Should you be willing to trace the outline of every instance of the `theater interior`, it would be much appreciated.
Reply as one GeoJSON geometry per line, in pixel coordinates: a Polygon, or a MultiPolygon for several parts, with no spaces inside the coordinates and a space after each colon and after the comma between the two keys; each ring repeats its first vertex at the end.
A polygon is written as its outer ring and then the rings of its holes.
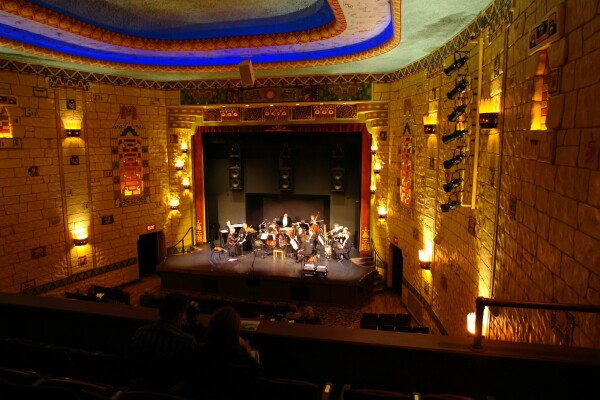
{"type": "MultiPolygon", "coordinates": [[[[207,306],[217,300],[236,305],[243,319],[256,320],[243,334],[260,353],[261,369],[270,380],[293,380],[315,388],[304,397],[291,397],[299,387],[286,387],[279,398],[368,398],[357,395],[454,395],[461,399],[593,398],[600,369],[600,39],[600,0],[342,0],[150,1],[0,0],[0,270],[1,350],[0,399],[12,399],[6,390],[16,369],[34,369],[36,381],[19,384],[24,397],[25,388],[61,375],[112,387],[98,398],[128,398],[122,360],[135,329],[158,318],[158,309],[130,299],[129,285],[156,278],[161,293],[182,292],[207,306]],[[293,323],[280,318],[288,304],[357,310],[382,293],[391,293],[402,301],[403,313],[363,315],[360,328],[293,323]],[[75,369],[58,368],[58,347],[80,355],[75,369]],[[299,248],[315,234],[312,253],[298,257],[299,248]],[[35,354],[40,364],[16,363],[24,353],[35,354]],[[281,225],[284,211],[293,221],[289,228],[281,225]],[[346,249],[343,228],[348,228],[350,247],[346,249]],[[238,240],[228,243],[230,229],[238,240]]],[[[198,317],[206,324],[212,309],[198,317]]]]}

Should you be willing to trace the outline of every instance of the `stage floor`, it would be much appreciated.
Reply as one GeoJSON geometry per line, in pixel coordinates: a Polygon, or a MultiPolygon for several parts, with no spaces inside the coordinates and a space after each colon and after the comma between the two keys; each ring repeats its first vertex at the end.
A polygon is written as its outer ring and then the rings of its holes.
{"type": "Polygon", "coordinates": [[[240,297],[261,300],[281,300],[319,304],[356,306],[361,304],[371,296],[373,279],[376,274],[375,268],[361,265],[356,249],[352,250],[357,257],[342,262],[322,256],[317,259],[316,265],[327,267],[327,277],[313,277],[303,275],[303,264],[288,256],[275,258],[263,250],[247,251],[236,257],[232,257],[212,251],[209,245],[204,245],[194,252],[170,256],[156,268],[161,277],[161,288],[167,289],[189,290],[207,294],[240,297]]]}

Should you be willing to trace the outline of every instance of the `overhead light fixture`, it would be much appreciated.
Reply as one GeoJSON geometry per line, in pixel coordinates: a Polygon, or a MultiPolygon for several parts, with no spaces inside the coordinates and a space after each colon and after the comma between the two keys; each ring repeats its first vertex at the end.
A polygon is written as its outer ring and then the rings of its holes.
{"type": "Polygon", "coordinates": [[[461,153],[455,155],[450,159],[443,161],[443,165],[445,169],[449,169],[456,165],[460,164],[462,162],[466,159],[466,155],[461,153]]]}
{"type": "Polygon", "coordinates": [[[453,112],[448,115],[448,120],[451,122],[456,122],[460,116],[462,116],[465,112],[467,107],[466,103],[462,105],[456,106],[453,111],[453,112]]]}
{"type": "Polygon", "coordinates": [[[88,242],[88,233],[87,228],[77,228],[72,231],[73,241],[73,242],[75,246],[79,246],[86,245],[88,242]]]}
{"type": "Polygon", "coordinates": [[[457,96],[465,91],[467,87],[468,83],[468,81],[463,77],[455,86],[452,90],[447,93],[447,98],[451,100],[452,100],[457,96]]]}
{"type": "Polygon", "coordinates": [[[456,188],[460,186],[463,182],[463,178],[459,177],[454,179],[453,179],[443,185],[443,190],[446,192],[450,192],[454,190],[456,188]]]}
{"type": "Polygon", "coordinates": [[[455,71],[459,69],[468,61],[468,57],[464,56],[457,59],[455,58],[454,63],[449,66],[443,70],[445,74],[445,75],[449,76],[455,71]]]}
{"type": "Polygon", "coordinates": [[[458,129],[453,132],[449,134],[442,136],[442,143],[447,144],[453,141],[463,137],[468,133],[468,129],[460,130],[458,129]]]}
{"type": "Polygon", "coordinates": [[[461,205],[461,202],[458,200],[452,200],[447,203],[441,204],[441,211],[444,212],[448,212],[453,210],[457,208],[461,205]]]}

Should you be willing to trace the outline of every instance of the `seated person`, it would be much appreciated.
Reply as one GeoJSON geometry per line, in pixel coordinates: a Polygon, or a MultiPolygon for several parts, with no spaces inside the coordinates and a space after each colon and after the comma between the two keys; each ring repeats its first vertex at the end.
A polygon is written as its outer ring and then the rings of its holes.
{"type": "Polygon", "coordinates": [[[349,260],[349,254],[353,245],[350,232],[348,228],[344,226],[343,231],[343,237],[340,248],[335,249],[335,253],[337,261],[342,261],[345,254],[349,260]]]}
{"type": "Polygon", "coordinates": [[[183,328],[187,321],[186,312],[188,305],[187,297],[177,293],[171,293],[161,301],[159,312],[160,319],[152,324],[145,325],[137,329],[132,338],[128,358],[131,370],[131,386],[137,389],[152,390],[176,390],[186,386],[193,377],[191,373],[192,366],[196,363],[199,350],[198,342],[192,334],[186,332],[183,328]]]}
{"type": "Polygon", "coordinates": [[[260,374],[260,366],[252,354],[252,350],[248,342],[241,338],[241,317],[233,307],[221,307],[214,312],[208,323],[205,338],[205,344],[201,352],[198,365],[195,392],[201,395],[200,398],[215,399],[231,399],[252,398],[251,394],[255,379],[260,374]]]}
{"type": "Polygon", "coordinates": [[[304,235],[301,245],[297,252],[296,257],[297,262],[299,262],[306,256],[310,256],[313,252],[313,247],[310,241],[310,236],[308,235],[304,235]]]}
{"type": "Polygon", "coordinates": [[[316,315],[312,306],[305,306],[302,310],[301,316],[299,320],[298,321],[299,323],[314,324],[321,324],[321,322],[320,318],[316,315]]]}

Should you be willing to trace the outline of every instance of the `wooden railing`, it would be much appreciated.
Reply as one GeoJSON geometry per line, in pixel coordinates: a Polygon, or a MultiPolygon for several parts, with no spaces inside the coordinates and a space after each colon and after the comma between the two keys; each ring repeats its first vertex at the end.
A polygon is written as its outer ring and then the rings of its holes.
{"type": "Polygon", "coordinates": [[[179,241],[172,246],[168,248],[167,249],[167,255],[180,253],[184,254],[186,249],[185,242],[187,235],[191,233],[191,238],[190,247],[194,245],[194,232],[193,227],[190,227],[179,241]],[[181,249],[182,250],[178,251],[178,248],[181,243],[181,249]]]}
{"type": "Polygon", "coordinates": [[[379,275],[383,276],[382,277],[384,281],[385,281],[387,274],[385,271],[387,271],[387,264],[379,254],[376,248],[372,239],[370,241],[370,252],[371,256],[373,259],[374,265],[379,274],[379,269],[383,269],[384,273],[379,275]]]}
{"type": "Polygon", "coordinates": [[[489,299],[491,298],[478,297],[476,300],[476,309],[475,334],[473,346],[476,350],[482,348],[484,311],[485,307],[501,307],[512,308],[535,309],[546,310],[569,311],[592,313],[600,313],[600,305],[568,304],[563,304],[548,302],[516,301],[507,300],[489,299]]]}

